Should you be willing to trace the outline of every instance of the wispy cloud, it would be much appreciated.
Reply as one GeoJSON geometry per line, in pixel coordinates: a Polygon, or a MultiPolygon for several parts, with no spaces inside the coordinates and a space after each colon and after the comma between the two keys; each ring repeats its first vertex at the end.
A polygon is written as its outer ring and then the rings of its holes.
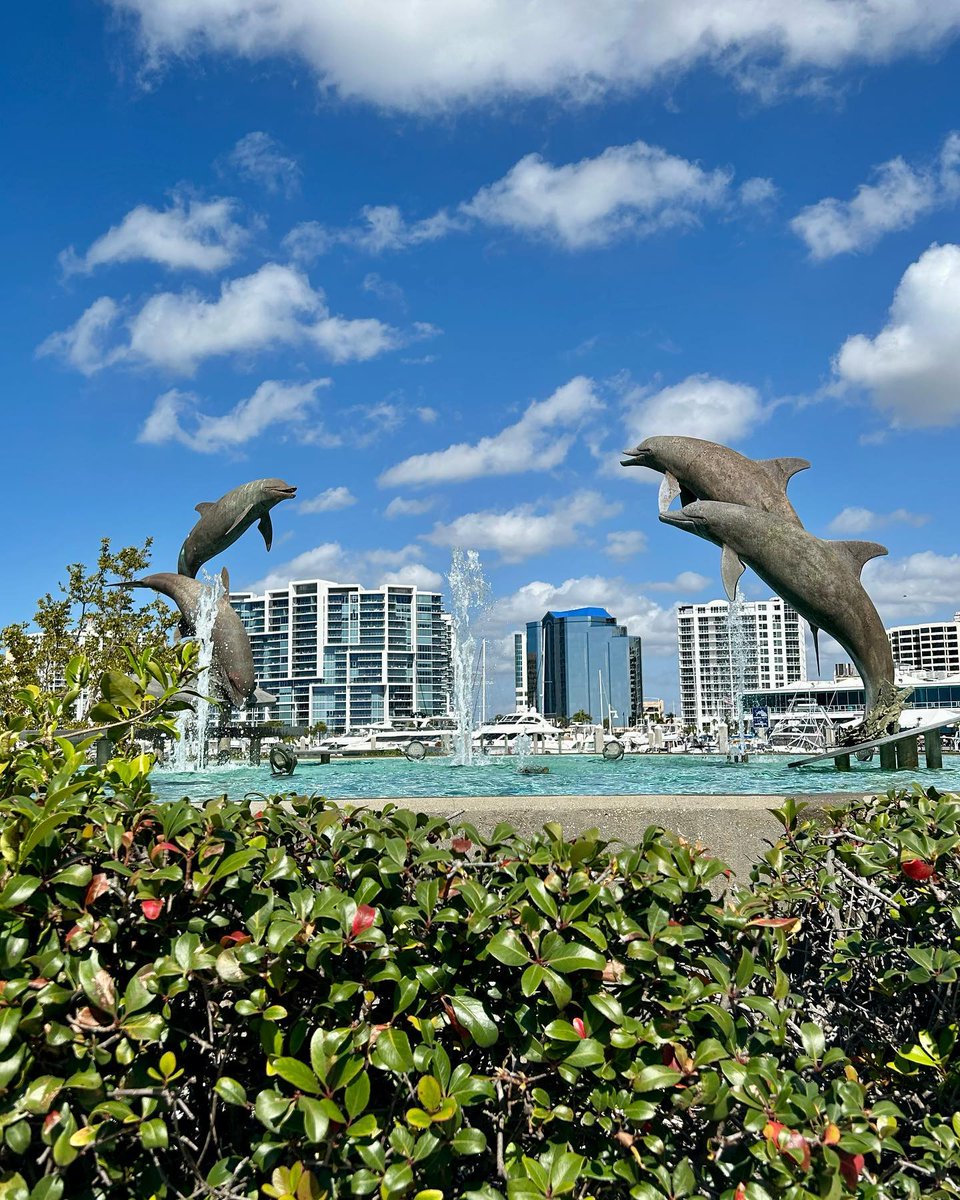
{"type": "Polygon", "coordinates": [[[863,507],[852,506],[845,508],[833,518],[828,527],[831,532],[847,535],[864,533],[897,524],[920,527],[929,522],[929,515],[913,513],[903,508],[899,508],[888,513],[878,513],[863,507]]]}
{"type": "Polygon", "coordinates": [[[222,199],[207,202],[176,196],[169,208],[160,210],[144,205],[137,206],[80,254],[71,246],[59,256],[65,274],[89,273],[100,266],[133,261],[151,261],[172,270],[218,271],[230,265],[248,233],[235,219],[236,205],[234,200],[222,199]]]}
{"type": "Polygon", "coordinates": [[[955,203],[960,196],[960,134],[953,132],[946,137],[935,164],[912,166],[899,156],[874,168],[874,182],[861,184],[850,201],[827,198],[802,210],[791,222],[791,228],[806,243],[812,259],[819,261],[869,248],[888,233],[910,227],[922,216],[938,208],[955,203]]]}
{"type": "Polygon", "coordinates": [[[339,510],[352,506],[357,503],[357,499],[346,486],[341,485],[326,489],[315,497],[302,501],[298,506],[298,511],[303,514],[314,514],[339,510]]]}
{"type": "Polygon", "coordinates": [[[242,177],[263,187],[269,192],[291,196],[299,190],[301,178],[301,170],[295,158],[286,153],[280,143],[263,131],[254,131],[239,139],[227,159],[228,164],[242,177]]]}
{"type": "Polygon", "coordinates": [[[175,441],[199,453],[212,454],[224,451],[237,452],[272,426],[301,427],[315,412],[318,391],[330,383],[329,379],[320,379],[301,384],[287,384],[271,380],[263,382],[250,397],[240,401],[232,409],[220,416],[213,416],[199,411],[200,402],[196,395],[173,389],[160,396],[138,435],[138,442],[157,445],[175,441]]]}
{"type": "Polygon", "coordinates": [[[482,438],[476,443],[457,443],[443,450],[415,455],[390,468],[379,477],[380,486],[423,486],[464,481],[475,478],[553,469],[564,460],[573,441],[575,432],[583,420],[603,407],[595,393],[592,381],[579,375],[559,388],[545,400],[532,402],[519,420],[494,435],[482,438]]]}

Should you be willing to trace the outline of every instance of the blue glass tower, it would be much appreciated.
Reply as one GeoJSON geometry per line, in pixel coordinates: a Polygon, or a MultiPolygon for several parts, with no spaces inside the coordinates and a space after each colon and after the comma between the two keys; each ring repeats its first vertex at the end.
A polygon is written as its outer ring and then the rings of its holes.
{"type": "Polygon", "coordinates": [[[528,694],[545,717],[556,720],[568,720],[579,711],[587,712],[595,723],[604,720],[613,709],[613,726],[625,726],[636,722],[642,707],[642,679],[640,661],[640,639],[632,636],[603,607],[586,607],[564,611],[549,611],[540,621],[527,623],[528,694]]]}

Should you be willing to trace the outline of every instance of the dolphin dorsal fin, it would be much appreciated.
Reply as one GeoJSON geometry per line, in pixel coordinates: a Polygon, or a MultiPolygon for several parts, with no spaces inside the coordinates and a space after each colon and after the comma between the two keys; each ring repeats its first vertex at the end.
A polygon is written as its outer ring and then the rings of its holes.
{"type": "Polygon", "coordinates": [[[801,458],[787,457],[758,460],[758,462],[785,492],[787,483],[794,474],[810,468],[810,461],[801,458]]]}
{"type": "Polygon", "coordinates": [[[858,577],[864,565],[870,560],[876,557],[885,556],[889,553],[887,548],[875,542],[859,541],[838,541],[834,544],[851,560],[858,577]]]}
{"type": "Polygon", "coordinates": [[[737,586],[745,568],[737,553],[728,545],[724,544],[722,549],[721,566],[721,576],[728,599],[732,602],[736,597],[737,586]]]}
{"type": "Polygon", "coordinates": [[[202,515],[209,509],[213,507],[213,502],[202,502],[195,505],[195,510],[202,515]]]}
{"type": "Polygon", "coordinates": [[[227,568],[223,567],[220,573],[220,578],[225,594],[229,595],[230,591],[230,583],[229,574],[227,568]]]}

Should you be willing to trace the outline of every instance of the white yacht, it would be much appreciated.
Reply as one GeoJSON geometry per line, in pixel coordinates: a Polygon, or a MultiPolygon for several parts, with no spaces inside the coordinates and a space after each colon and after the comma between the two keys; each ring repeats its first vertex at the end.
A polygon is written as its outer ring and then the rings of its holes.
{"type": "Polygon", "coordinates": [[[444,736],[451,737],[456,729],[456,719],[446,716],[401,718],[350,728],[345,733],[324,739],[318,746],[318,750],[341,754],[364,754],[385,750],[405,750],[414,742],[420,742],[428,749],[439,748],[444,736]]]}
{"type": "Polygon", "coordinates": [[[545,718],[535,710],[520,710],[499,716],[491,722],[481,725],[473,737],[484,747],[494,746],[501,741],[505,744],[518,736],[543,737],[555,739],[558,748],[565,731],[545,718]]]}

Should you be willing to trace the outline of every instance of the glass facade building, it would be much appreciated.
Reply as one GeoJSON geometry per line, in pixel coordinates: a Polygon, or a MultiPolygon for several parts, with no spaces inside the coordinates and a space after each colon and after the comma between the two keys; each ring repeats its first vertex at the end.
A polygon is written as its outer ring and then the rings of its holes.
{"type": "Polygon", "coordinates": [[[526,660],[526,701],[550,720],[570,720],[579,710],[589,714],[593,721],[600,722],[613,710],[612,723],[617,728],[637,723],[642,706],[642,674],[640,638],[628,636],[627,629],[603,608],[586,607],[559,612],[548,612],[540,621],[527,623],[525,635],[515,634],[515,653],[526,660]]]}
{"type": "Polygon", "coordinates": [[[294,726],[309,726],[323,720],[330,732],[415,715],[444,715],[449,709],[451,671],[449,618],[442,610],[440,593],[422,591],[412,586],[390,585],[374,590],[317,579],[300,581],[261,594],[231,592],[230,600],[250,635],[257,685],[276,697],[276,702],[244,713],[249,720],[277,719],[294,726]]]}

